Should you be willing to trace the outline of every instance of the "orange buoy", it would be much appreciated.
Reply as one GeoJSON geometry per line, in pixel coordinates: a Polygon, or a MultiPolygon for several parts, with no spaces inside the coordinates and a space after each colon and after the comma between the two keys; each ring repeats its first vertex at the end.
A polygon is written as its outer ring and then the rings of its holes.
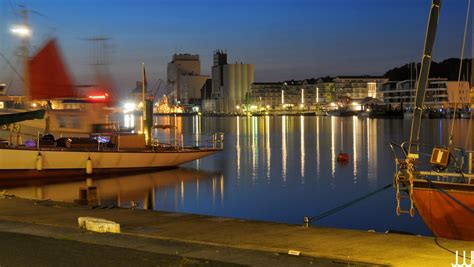
{"type": "Polygon", "coordinates": [[[341,154],[340,152],[337,158],[337,161],[341,163],[347,163],[349,160],[349,155],[346,153],[341,152],[341,154]]]}

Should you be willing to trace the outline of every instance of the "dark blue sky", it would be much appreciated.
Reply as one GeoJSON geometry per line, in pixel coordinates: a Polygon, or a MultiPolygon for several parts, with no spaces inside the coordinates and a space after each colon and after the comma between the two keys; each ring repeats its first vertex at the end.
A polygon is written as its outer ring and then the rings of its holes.
{"type": "MultiPolygon", "coordinates": [[[[121,89],[133,88],[135,80],[140,78],[140,62],[145,61],[150,81],[166,77],[166,65],[174,51],[200,54],[203,73],[209,75],[213,49],[224,49],[228,51],[230,62],[254,63],[256,81],[273,81],[335,75],[383,74],[388,69],[412,61],[420,61],[429,8],[432,0],[201,0],[184,0],[178,1],[154,0],[0,0],[0,51],[15,61],[14,50],[19,41],[7,31],[18,19],[11,10],[21,3],[45,16],[30,15],[34,34],[31,45],[37,48],[49,36],[57,36],[67,61],[78,83],[92,83],[93,72],[89,66],[91,55],[91,44],[83,39],[99,35],[111,37],[110,71],[121,89]]],[[[459,57],[467,0],[443,0],[443,4],[437,43],[434,53],[435,60],[451,57],[459,57]]],[[[7,80],[15,77],[0,60],[0,79],[7,80]]],[[[467,57],[472,54],[469,46],[467,57]]]]}

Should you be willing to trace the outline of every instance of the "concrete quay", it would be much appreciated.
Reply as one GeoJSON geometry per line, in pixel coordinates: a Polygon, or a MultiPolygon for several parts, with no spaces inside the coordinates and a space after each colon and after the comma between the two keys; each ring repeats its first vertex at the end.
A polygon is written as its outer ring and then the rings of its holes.
{"type": "Polygon", "coordinates": [[[468,255],[474,248],[474,242],[460,241],[439,238],[392,234],[377,233],[353,230],[312,227],[307,228],[297,225],[253,221],[188,214],[142,210],[94,208],[59,202],[26,200],[4,195],[0,200],[0,232],[10,232],[112,246],[149,252],[171,253],[162,250],[183,246],[200,248],[188,251],[188,254],[179,254],[188,257],[212,260],[223,263],[251,265],[301,265],[312,264],[328,266],[341,264],[348,265],[437,266],[449,266],[456,261],[454,251],[466,251],[468,255]],[[106,219],[120,224],[121,234],[106,234],[92,233],[79,229],[77,219],[81,217],[93,217],[106,219]],[[287,256],[290,250],[301,252],[299,256],[287,256]],[[162,242],[176,244],[170,247],[162,242]],[[211,253],[219,250],[222,253],[211,253]]]}

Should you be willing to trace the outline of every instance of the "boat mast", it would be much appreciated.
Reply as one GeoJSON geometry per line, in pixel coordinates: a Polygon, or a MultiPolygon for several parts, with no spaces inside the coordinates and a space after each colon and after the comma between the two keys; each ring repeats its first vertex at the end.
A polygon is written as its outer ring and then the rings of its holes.
{"type": "Polygon", "coordinates": [[[150,144],[149,139],[150,141],[150,129],[149,125],[150,121],[149,121],[147,116],[149,115],[147,110],[148,106],[147,100],[148,101],[146,94],[147,94],[146,87],[146,79],[145,66],[143,62],[142,63],[142,105],[143,109],[142,118],[143,132],[145,135],[146,144],[148,145],[150,144]]]}
{"type": "Polygon", "coordinates": [[[416,153],[417,146],[413,147],[413,143],[419,142],[419,136],[420,132],[423,107],[428,80],[430,67],[432,59],[432,52],[436,34],[441,5],[441,0],[432,0],[425,40],[424,50],[421,63],[420,75],[417,83],[417,87],[415,99],[414,115],[413,116],[410,137],[408,152],[408,156],[417,158],[416,153]]]}
{"type": "MultiPolygon", "coordinates": [[[[23,68],[23,77],[24,81],[23,86],[23,94],[25,98],[25,101],[28,101],[30,96],[29,91],[29,39],[28,41],[29,36],[25,35],[21,40],[21,44],[20,49],[22,58],[23,68]]],[[[29,29],[28,18],[28,14],[29,10],[24,7],[22,7],[20,11],[20,15],[22,19],[22,24],[25,29],[29,29]]]]}

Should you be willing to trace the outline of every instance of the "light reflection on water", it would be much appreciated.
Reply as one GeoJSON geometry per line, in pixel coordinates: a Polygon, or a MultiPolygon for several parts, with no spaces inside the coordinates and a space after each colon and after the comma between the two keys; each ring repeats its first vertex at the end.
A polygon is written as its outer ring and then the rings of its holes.
{"type": "MultiPolygon", "coordinates": [[[[301,116],[249,117],[222,117],[216,118],[192,116],[186,117],[163,116],[155,118],[155,124],[176,126],[170,129],[155,129],[154,134],[162,142],[173,142],[183,134],[186,145],[203,144],[215,132],[225,132],[225,150],[210,157],[187,164],[183,168],[162,172],[88,181],[98,188],[98,197],[101,204],[127,206],[132,201],[138,203],[139,207],[162,210],[301,224],[304,216],[314,216],[379,188],[391,182],[394,174],[394,161],[388,145],[391,141],[399,143],[407,139],[411,120],[380,120],[352,117],[305,117],[301,116]],[[339,165],[336,158],[341,150],[351,155],[347,165],[339,165]]],[[[315,225],[359,229],[374,229],[378,231],[393,229],[423,234],[430,234],[421,219],[395,215],[395,196],[393,190],[389,189],[351,207],[319,221],[315,225]]],[[[86,180],[62,182],[53,181],[36,182],[24,186],[3,183],[2,187],[11,193],[22,197],[59,200],[71,202],[78,198],[79,188],[86,186],[86,180]]],[[[448,137],[447,121],[427,120],[423,122],[422,139],[425,143],[444,144],[448,137]]],[[[454,141],[465,145],[468,120],[459,120],[454,141]]]]}

